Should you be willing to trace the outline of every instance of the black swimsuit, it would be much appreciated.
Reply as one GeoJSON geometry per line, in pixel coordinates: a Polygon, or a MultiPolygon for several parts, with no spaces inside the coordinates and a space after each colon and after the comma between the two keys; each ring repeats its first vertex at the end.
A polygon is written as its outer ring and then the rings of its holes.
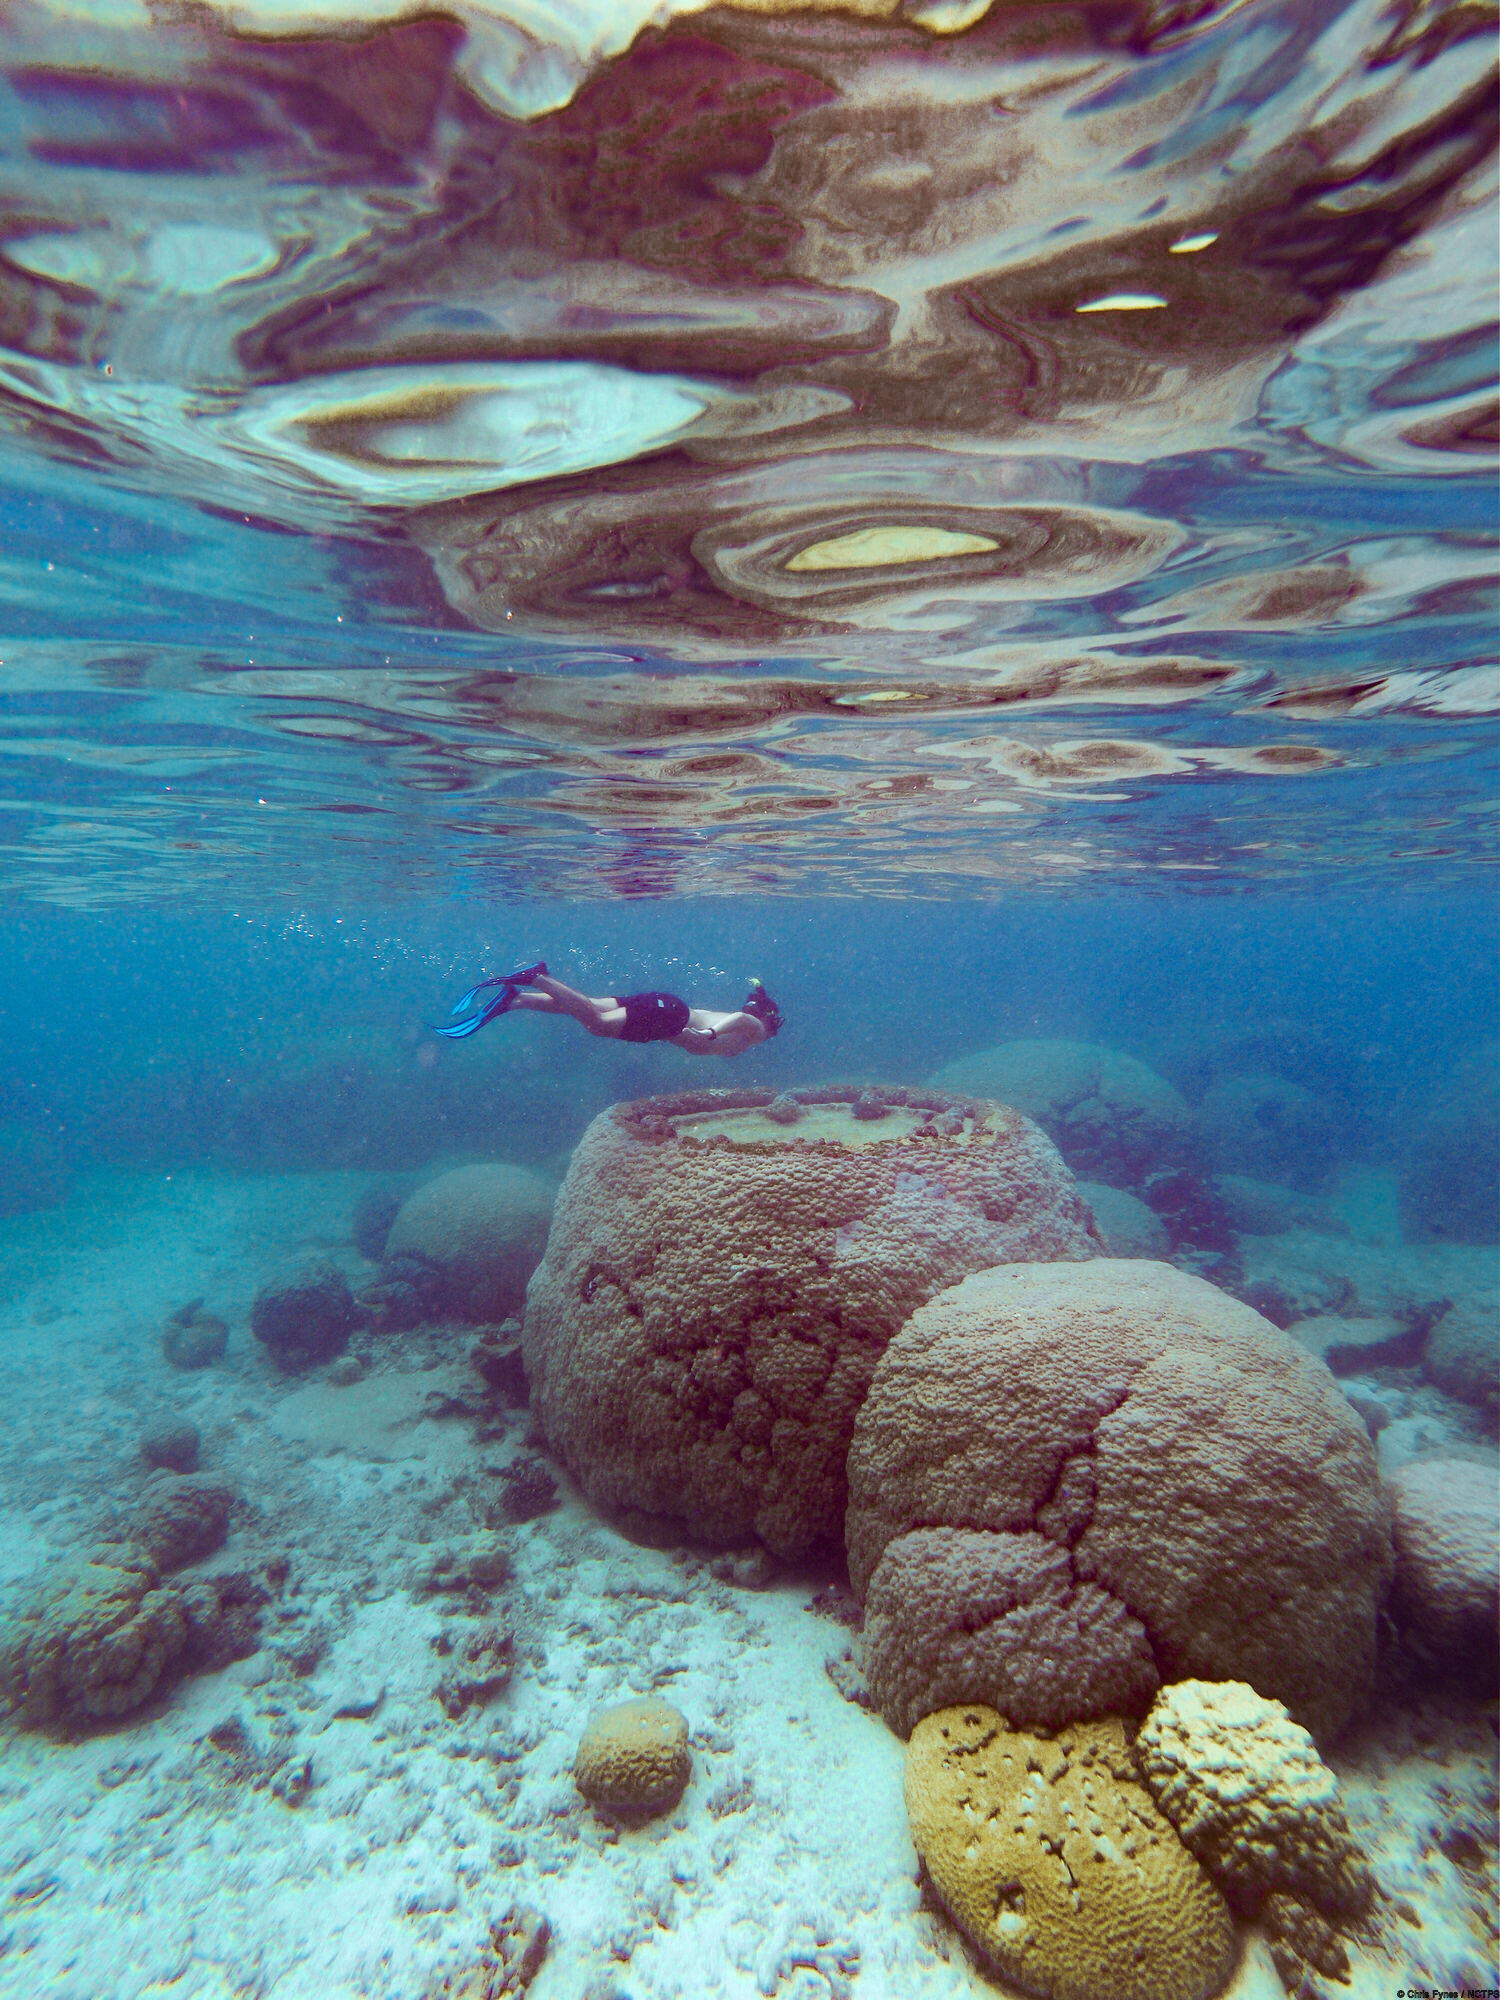
{"type": "Polygon", "coordinates": [[[686,1002],[674,994],[658,991],[647,991],[616,997],[616,1003],[625,1010],[626,1019],[618,1038],[631,1043],[645,1043],[673,1039],[689,1025],[690,1010],[686,1002]]]}

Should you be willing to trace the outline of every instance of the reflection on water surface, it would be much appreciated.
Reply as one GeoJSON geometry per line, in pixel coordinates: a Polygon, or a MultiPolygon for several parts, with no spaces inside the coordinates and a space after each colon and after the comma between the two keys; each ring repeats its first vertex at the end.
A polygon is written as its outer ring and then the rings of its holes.
{"type": "Polygon", "coordinates": [[[0,404],[7,442],[5,880],[44,896],[93,900],[215,886],[296,854],[309,881],[389,860],[423,880],[459,864],[501,887],[676,887],[985,885],[1191,869],[1224,881],[1473,858],[1486,748],[1494,426],[1492,47],[1481,9],[1446,5],[710,8],[663,18],[466,4],[439,18],[305,22],[257,8],[145,26],[119,11],[18,10],[5,35],[0,404]]]}

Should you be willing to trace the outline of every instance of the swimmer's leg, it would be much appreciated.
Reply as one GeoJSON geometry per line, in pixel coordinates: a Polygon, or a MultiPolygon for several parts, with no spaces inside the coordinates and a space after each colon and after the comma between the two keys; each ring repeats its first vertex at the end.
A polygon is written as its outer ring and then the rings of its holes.
{"type": "Polygon", "coordinates": [[[544,968],[530,983],[538,991],[518,996],[518,1004],[541,1011],[564,1013],[575,1019],[591,1034],[617,1039],[625,1021],[625,1012],[613,995],[592,998],[547,975],[544,968]]]}

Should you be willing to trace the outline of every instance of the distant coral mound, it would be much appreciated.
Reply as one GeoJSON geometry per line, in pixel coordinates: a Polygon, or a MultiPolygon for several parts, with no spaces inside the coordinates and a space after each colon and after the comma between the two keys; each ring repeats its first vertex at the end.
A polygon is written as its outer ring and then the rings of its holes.
{"type": "Polygon", "coordinates": [[[1167,1226],[1154,1210],[1132,1193],[1100,1183],[1079,1180],[1078,1191],[1090,1207],[1108,1255],[1117,1258],[1165,1258],[1171,1246],[1167,1226]]]}
{"type": "Polygon", "coordinates": [[[1486,1410],[1493,1422],[1500,1413],[1500,1291],[1492,1284],[1462,1290],[1455,1285],[1453,1298],[1435,1321],[1427,1339],[1423,1362],[1425,1377],[1446,1394],[1486,1410]]]}
{"type": "Polygon", "coordinates": [[[424,1184],[402,1204],[387,1234],[383,1253],[392,1264],[410,1259],[436,1275],[438,1309],[470,1321],[498,1320],[521,1310],[528,1281],[546,1246],[553,1199],[550,1183],[529,1170],[505,1164],[485,1164],[453,1169],[424,1184]]]}
{"type": "Polygon", "coordinates": [[[1234,1927],[1224,1899],[1142,1786],[1119,1720],[1078,1724],[1049,1739],[1016,1732],[992,1707],[952,1706],[926,1717],[911,1735],[904,1788],[913,1840],[943,1904],[985,1959],[1019,1989],[1055,2000],[1206,2000],[1226,1982],[1235,1959],[1234,1927]]]}
{"type": "Polygon", "coordinates": [[[881,1349],[919,1304],[973,1270],[1015,1260],[1093,1257],[1100,1249],[1086,1210],[1051,1142],[1019,1112],[936,1093],[851,1087],[796,1091],[776,1100],[770,1090],[701,1090],[618,1105],[594,1121],[579,1146],[559,1196],[546,1256],[529,1289],[523,1338],[533,1404],[551,1444],[598,1506],[673,1518],[694,1533],[728,1544],[757,1537],[785,1556],[842,1540],[847,1440],[881,1349]]]}
{"type": "Polygon", "coordinates": [[[1429,1109],[1400,1168],[1399,1189],[1401,1222],[1408,1238],[1415,1241],[1495,1243],[1500,1236],[1500,1047],[1492,1043],[1459,1068],[1449,1087],[1429,1109]]]}
{"type": "Polygon", "coordinates": [[[1492,1467],[1463,1459],[1427,1458],[1404,1465],[1390,1480],[1395,1506],[1396,1576],[1392,1607],[1408,1647],[1426,1669],[1486,1697],[1494,1696],[1500,1671],[1497,1619],[1500,1615],[1500,1503],[1492,1467]]]}
{"type": "Polygon", "coordinates": [[[202,1310],[203,1301],[201,1297],[175,1310],[165,1318],[162,1328],[162,1352],[169,1364],[185,1372],[210,1366],[224,1356],[228,1341],[228,1326],[223,1319],[202,1310]]]}
{"type": "Polygon", "coordinates": [[[369,1261],[378,1263],[384,1255],[390,1229],[410,1189],[386,1181],[368,1186],[362,1190],[354,1206],[350,1226],[351,1239],[359,1254],[369,1261]]]}
{"type": "Polygon", "coordinates": [[[1206,1092],[1198,1107],[1198,1115],[1210,1161],[1223,1175],[1244,1176],[1306,1192],[1322,1187],[1336,1162],[1338,1121],[1334,1108],[1304,1086],[1275,1075],[1256,1073],[1225,1076],[1206,1092]]]}
{"type": "MultiPolygon", "coordinates": [[[[1368,1433],[1325,1368],[1252,1310],[1201,1280],[1156,1262],[1101,1260],[1086,1263],[1013,1265],[976,1274],[921,1308],[885,1350],[855,1425],[849,1457],[848,1553],[854,1590],[883,1609],[900,1538],[943,1526],[993,1538],[998,1554],[1039,1534],[1066,1552],[1078,1638],[1071,1641],[1079,1713],[1095,1707],[1100,1682],[1119,1670],[1127,1628],[1084,1603],[1084,1584],[1110,1594],[1142,1624],[1161,1677],[1243,1678],[1321,1736],[1334,1736],[1364,1702],[1373,1673],[1377,1611],[1392,1573],[1390,1519],[1368,1433]]],[[[971,1625],[975,1680],[963,1697],[1009,1710],[1027,1700],[1035,1669],[1023,1650],[980,1632],[996,1613],[987,1584],[978,1588],[967,1619],[955,1595],[943,1610],[948,1629],[971,1625]]],[[[907,1716],[922,1702],[913,1671],[933,1644],[926,1605],[913,1593],[905,1626],[878,1636],[882,1652],[907,1664],[878,1668],[884,1684],[900,1687],[907,1716]]],[[[932,1706],[954,1693],[950,1654],[932,1688],[932,1706]]],[[[1142,1701],[1153,1691],[1142,1675],[1130,1690],[1142,1701]]]]}
{"type": "Polygon", "coordinates": [[[66,1156],[56,1138],[42,1128],[8,1121],[0,1124],[0,1219],[59,1205],[68,1195],[70,1177],[66,1156]]]}
{"type": "Polygon", "coordinates": [[[1139,1059],[1093,1044],[1056,1040],[1016,1040],[957,1059],[935,1072],[930,1081],[938,1089],[977,1092],[1023,1111],[1043,1127],[1077,1175],[1120,1187],[1137,1188],[1154,1172],[1191,1163],[1197,1154],[1195,1121],[1190,1107],[1172,1085],[1139,1059]]]}

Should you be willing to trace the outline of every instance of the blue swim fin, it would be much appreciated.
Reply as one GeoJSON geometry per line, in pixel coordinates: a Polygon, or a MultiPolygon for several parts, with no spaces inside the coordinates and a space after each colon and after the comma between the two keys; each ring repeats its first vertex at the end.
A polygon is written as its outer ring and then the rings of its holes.
{"type": "MultiPolygon", "coordinates": [[[[507,983],[498,996],[480,1011],[463,1020],[444,1026],[435,1026],[431,1031],[452,1039],[461,1039],[470,1036],[492,1019],[510,1010],[515,1004],[517,997],[517,986],[507,983]]],[[[496,982],[484,982],[488,985],[496,982]]]]}
{"type": "Polygon", "coordinates": [[[496,976],[480,981],[463,994],[450,1010],[450,1017],[462,1014],[475,1005],[478,995],[489,988],[500,987],[502,991],[495,1000],[469,1018],[447,1026],[436,1026],[431,1031],[452,1039],[461,1039],[470,1036],[490,1020],[508,1011],[515,1004],[517,989],[546,974],[547,969],[545,961],[540,961],[509,974],[496,976]]]}
{"type": "Polygon", "coordinates": [[[450,1009],[450,1015],[456,1016],[465,1012],[472,1007],[481,992],[492,987],[506,987],[525,986],[538,976],[545,976],[548,968],[543,960],[508,974],[495,976],[482,980],[468,990],[450,1009]]]}
{"type": "Polygon", "coordinates": [[[476,1014],[466,1020],[450,1025],[440,1025],[430,1024],[430,1031],[438,1035],[454,1039],[466,1038],[476,1032],[485,1022],[488,1016],[484,1014],[476,1014]]]}

